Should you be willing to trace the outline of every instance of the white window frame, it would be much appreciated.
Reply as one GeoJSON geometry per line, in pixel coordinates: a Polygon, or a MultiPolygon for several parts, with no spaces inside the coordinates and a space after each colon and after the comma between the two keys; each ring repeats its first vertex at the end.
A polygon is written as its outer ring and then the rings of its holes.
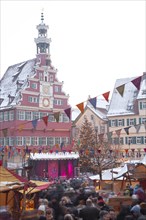
{"type": "Polygon", "coordinates": [[[38,112],[32,112],[33,117],[32,115],[33,119],[33,120],[38,119],[40,119],[40,113],[38,112]]]}
{"type": "Polygon", "coordinates": [[[141,137],[136,137],[136,144],[142,144],[141,137]]]}
{"type": "Polygon", "coordinates": [[[29,136],[25,136],[25,144],[28,146],[32,145],[31,144],[31,137],[29,136]]]}
{"type": "Polygon", "coordinates": [[[54,146],[54,137],[48,137],[47,140],[49,146],[54,146]]]}
{"type": "Polygon", "coordinates": [[[4,144],[4,137],[0,137],[0,146],[3,146],[4,144]]]}
{"type": "Polygon", "coordinates": [[[5,111],[4,114],[4,121],[8,121],[9,119],[9,115],[8,111],[5,111]]]}
{"type": "Polygon", "coordinates": [[[63,105],[63,100],[59,99],[54,99],[54,104],[57,105],[63,105]]]}
{"type": "Polygon", "coordinates": [[[23,146],[23,137],[19,136],[17,138],[17,145],[19,146],[23,146]]]}
{"type": "Polygon", "coordinates": [[[10,111],[9,112],[9,120],[12,121],[14,120],[14,111],[12,110],[10,111]]]}
{"type": "Polygon", "coordinates": [[[132,125],[130,126],[134,125],[134,119],[129,119],[129,125],[132,125]]]}
{"type": "Polygon", "coordinates": [[[33,89],[37,89],[37,83],[32,82],[31,85],[32,90],[33,89]]]}
{"type": "Polygon", "coordinates": [[[9,137],[9,144],[10,146],[14,146],[14,144],[15,138],[13,137],[9,137]]]}
{"type": "Polygon", "coordinates": [[[46,137],[42,137],[41,140],[41,144],[42,146],[46,146],[47,144],[47,138],[46,137]]]}
{"type": "Polygon", "coordinates": [[[25,111],[23,111],[19,110],[17,114],[18,114],[18,120],[25,120],[25,111]]]}
{"type": "Polygon", "coordinates": [[[61,142],[60,137],[55,137],[55,144],[60,144],[61,142]]]}
{"type": "Polygon", "coordinates": [[[28,96],[28,102],[33,103],[38,103],[38,97],[28,96]]]}
{"type": "Polygon", "coordinates": [[[120,119],[118,121],[118,126],[123,126],[123,121],[124,120],[120,119]]]}
{"type": "Polygon", "coordinates": [[[3,120],[4,114],[4,112],[0,112],[0,122],[4,121],[3,120]]]}
{"type": "Polygon", "coordinates": [[[39,144],[39,138],[36,136],[32,137],[31,138],[31,142],[34,146],[38,146],[39,144]]]}
{"type": "Polygon", "coordinates": [[[141,122],[143,125],[146,121],[146,118],[141,118],[141,122]]]}
{"type": "Polygon", "coordinates": [[[146,109],[146,102],[142,102],[142,109],[146,109]]]}
{"type": "Polygon", "coordinates": [[[69,119],[67,115],[63,113],[63,116],[62,121],[65,122],[69,122],[69,119]]]}
{"type": "Polygon", "coordinates": [[[26,120],[32,120],[32,112],[31,111],[27,111],[26,110],[25,115],[26,120]]]}
{"type": "Polygon", "coordinates": [[[116,120],[111,120],[111,127],[116,127],[116,120]]]}

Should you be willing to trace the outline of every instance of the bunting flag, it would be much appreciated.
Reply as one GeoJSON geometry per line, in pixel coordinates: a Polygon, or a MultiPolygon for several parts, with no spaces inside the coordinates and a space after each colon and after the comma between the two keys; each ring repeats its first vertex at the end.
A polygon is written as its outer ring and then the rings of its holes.
{"type": "Polygon", "coordinates": [[[129,135],[129,130],[131,127],[130,125],[129,127],[125,127],[124,129],[127,135],[129,135]]]}
{"type": "Polygon", "coordinates": [[[60,147],[61,151],[64,145],[64,142],[61,142],[60,147]]]}
{"type": "Polygon", "coordinates": [[[32,121],[33,128],[36,129],[37,123],[38,123],[38,119],[36,119],[32,121]]]}
{"type": "Polygon", "coordinates": [[[43,117],[42,118],[46,126],[48,125],[48,116],[45,116],[43,117]]]}
{"type": "Polygon", "coordinates": [[[122,129],[119,129],[115,131],[116,135],[119,136],[120,136],[121,132],[122,129]]]}
{"type": "Polygon", "coordinates": [[[97,98],[96,97],[89,99],[89,101],[96,110],[96,106],[97,98]]]}
{"type": "Polygon", "coordinates": [[[101,95],[105,98],[105,99],[108,103],[109,101],[109,97],[110,91],[107,92],[101,95]]]}
{"type": "Polygon", "coordinates": [[[126,155],[128,153],[128,149],[125,149],[126,155]]]}
{"type": "Polygon", "coordinates": [[[138,125],[134,125],[135,129],[136,129],[136,133],[138,133],[140,129],[141,125],[139,123],[138,125]]]}
{"type": "Polygon", "coordinates": [[[140,89],[140,85],[142,76],[139,77],[131,81],[138,90],[140,89]]]}
{"type": "Polygon", "coordinates": [[[65,109],[64,111],[70,120],[71,118],[71,108],[67,108],[69,109],[65,109]]]}
{"type": "Polygon", "coordinates": [[[24,124],[20,124],[18,127],[19,132],[21,132],[24,128],[24,124]]]}
{"type": "Polygon", "coordinates": [[[116,88],[120,95],[123,97],[125,86],[125,84],[122,85],[116,88]]]}
{"type": "Polygon", "coordinates": [[[81,112],[82,113],[84,113],[84,102],[80,103],[76,105],[79,109],[81,112]]]}
{"type": "Polygon", "coordinates": [[[55,114],[54,112],[54,117],[56,120],[56,122],[60,122],[59,121],[60,112],[56,112],[55,114]]]}
{"type": "Polygon", "coordinates": [[[8,129],[9,128],[4,128],[6,129],[2,129],[2,130],[4,137],[7,137],[8,129]]]}

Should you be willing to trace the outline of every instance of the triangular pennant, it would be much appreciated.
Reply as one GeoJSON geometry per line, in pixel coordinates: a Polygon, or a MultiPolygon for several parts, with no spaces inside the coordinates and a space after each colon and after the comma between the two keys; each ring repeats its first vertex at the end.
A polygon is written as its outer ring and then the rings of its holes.
{"type": "Polygon", "coordinates": [[[64,147],[64,142],[61,142],[60,147],[62,151],[63,145],[64,147]]]}
{"type": "Polygon", "coordinates": [[[38,120],[39,119],[36,119],[32,121],[33,128],[36,129],[37,124],[38,120]]]}
{"type": "Polygon", "coordinates": [[[142,77],[141,76],[131,81],[139,91],[140,88],[141,79],[142,77]]]}
{"type": "Polygon", "coordinates": [[[124,90],[125,88],[125,84],[122,85],[116,88],[120,95],[123,97],[124,90]]]}
{"type": "Polygon", "coordinates": [[[76,105],[79,109],[81,112],[82,113],[84,113],[84,102],[80,103],[76,105]]]}
{"type": "Polygon", "coordinates": [[[67,108],[69,109],[65,109],[64,111],[70,120],[71,118],[71,108],[67,108]]]}
{"type": "Polygon", "coordinates": [[[119,130],[115,130],[115,133],[118,135],[116,136],[120,136],[121,132],[122,129],[117,129],[119,130]]]}
{"type": "Polygon", "coordinates": [[[60,112],[56,112],[55,114],[54,112],[54,117],[56,120],[56,122],[60,122],[59,121],[60,112]]]}
{"type": "Polygon", "coordinates": [[[128,136],[129,134],[129,128],[131,128],[131,126],[124,128],[125,131],[128,136]]]}
{"type": "Polygon", "coordinates": [[[89,99],[89,101],[93,106],[96,110],[96,104],[97,100],[95,96],[94,98],[89,99]]]}
{"type": "Polygon", "coordinates": [[[136,129],[136,133],[138,133],[140,129],[141,125],[142,124],[137,124],[139,125],[134,125],[135,129],[136,129]]]}
{"type": "Polygon", "coordinates": [[[7,137],[8,129],[9,128],[4,128],[6,129],[2,129],[2,130],[4,137],[7,137]]]}
{"type": "Polygon", "coordinates": [[[46,126],[48,125],[48,116],[45,116],[43,117],[42,118],[46,126]]]}
{"type": "Polygon", "coordinates": [[[106,101],[109,102],[109,97],[110,91],[107,92],[103,94],[102,94],[106,101]]]}

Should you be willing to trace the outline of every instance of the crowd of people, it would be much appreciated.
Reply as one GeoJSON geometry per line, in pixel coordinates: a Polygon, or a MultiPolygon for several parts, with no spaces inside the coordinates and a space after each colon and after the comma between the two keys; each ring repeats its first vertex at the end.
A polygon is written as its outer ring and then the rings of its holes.
{"type": "MultiPolygon", "coordinates": [[[[129,205],[122,204],[119,211],[115,210],[115,206],[110,206],[104,198],[99,192],[93,191],[85,191],[83,187],[81,187],[68,195],[63,193],[56,196],[57,194],[50,195],[48,192],[44,192],[41,194],[35,209],[33,210],[27,210],[23,211],[20,217],[20,220],[29,220],[27,219],[36,220],[126,220],[130,219],[135,220],[146,220],[146,195],[142,187],[138,184],[133,188],[128,184],[124,192],[125,196],[131,196],[131,204],[129,205]]],[[[0,220],[13,220],[11,213],[4,211],[6,212],[0,212],[0,220]]]]}

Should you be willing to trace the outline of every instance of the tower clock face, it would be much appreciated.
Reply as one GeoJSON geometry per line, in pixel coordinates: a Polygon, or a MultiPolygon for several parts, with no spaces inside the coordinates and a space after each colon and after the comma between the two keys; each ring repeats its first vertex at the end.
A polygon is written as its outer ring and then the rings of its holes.
{"type": "Polygon", "coordinates": [[[42,102],[44,107],[49,107],[50,103],[49,99],[47,98],[43,98],[43,102],[42,102]]]}

